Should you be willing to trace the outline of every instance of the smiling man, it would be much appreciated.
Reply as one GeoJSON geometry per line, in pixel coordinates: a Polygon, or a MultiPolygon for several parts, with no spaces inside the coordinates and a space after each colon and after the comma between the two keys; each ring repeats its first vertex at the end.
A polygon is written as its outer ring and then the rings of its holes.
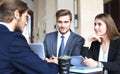
{"type": "Polygon", "coordinates": [[[48,34],[46,34],[44,42],[45,52],[46,50],[46,57],[48,57],[48,58],[52,56],[53,55],[57,57],[65,55],[71,56],[80,55],[81,48],[83,47],[84,43],[84,38],[77,34],[73,33],[71,29],[70,28],[72,24],[72,15],[70,11],[66,9],[60,9],[62,10],[58,10],[56,13],[56,24],[58,31],[53,32],[48,34]],[[62,35],[62,39],[61,37],[62,35]],[[62,47],[62,51],[61,49],[62,47]]]}

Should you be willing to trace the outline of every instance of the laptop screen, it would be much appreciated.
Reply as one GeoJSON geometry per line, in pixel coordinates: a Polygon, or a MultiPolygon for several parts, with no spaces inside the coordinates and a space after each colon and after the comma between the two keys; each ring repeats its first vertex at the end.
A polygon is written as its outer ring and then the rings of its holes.
{"type": "Polygon", "coordinates": [[[43,43],[29,43],[30,48],[43,60],[45,59],[45,54],[44,47],[43,43]]]}

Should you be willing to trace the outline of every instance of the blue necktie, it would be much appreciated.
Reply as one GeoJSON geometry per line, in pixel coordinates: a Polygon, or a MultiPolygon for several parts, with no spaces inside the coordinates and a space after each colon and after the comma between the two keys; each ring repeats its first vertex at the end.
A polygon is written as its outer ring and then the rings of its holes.
{"type": "Polygon", "coordinates": [[[64,48],[64,36],[61,36],[62,39],[61,44],[59,50],[59,55],[58,53],[59,58],[61,56],[63,56],[64,48]]]}

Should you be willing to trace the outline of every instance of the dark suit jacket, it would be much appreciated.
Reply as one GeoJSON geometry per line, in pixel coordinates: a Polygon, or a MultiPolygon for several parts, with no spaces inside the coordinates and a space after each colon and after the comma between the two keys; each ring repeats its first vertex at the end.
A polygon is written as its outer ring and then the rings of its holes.
{"type": "MultiPolygon", "coordinates": [[[[84,42],[84,38],[76,34],[71,31],[71,33],[66,44],[65,51],[64,49],[64,54],[67,55],[73,56],[76,55],[80,55],[80,51],[83,46],[84,42]]],[[[57,38],[58,32],[56,32],[58,31],[47,34],[44,41],[44,45],[46,53],[46,57],[51,57],[52,55],[57,56],[57,38]]]]}
{"type": "MultiPolygon", "coordinates": [[[[108,55],[108,62],[102,62],[104,66],[104,69],[108,70],[109,73],[107,74],[120,74],[120,38],[119,38],[115,40],[112,40],[110,43],[108,55]]],[[[98,41],[94,41],[93,43],[92,41],[91,47],[88,53],[88,57],[90,57],[94,59],[94,60],[98,60],[100,47],[100,43],[98,41]]]]}
{"type": "Polygon", "coordinates": [[[10,32],[7,27],[4,27],[6,26],[0,24],[0,74],[57,74],[58,70],[58,66],[56,64],[50,63],[49,64],[46,62],[40,59],[30,48],[26,40],[23,35],[19,32],[10,32]]]}

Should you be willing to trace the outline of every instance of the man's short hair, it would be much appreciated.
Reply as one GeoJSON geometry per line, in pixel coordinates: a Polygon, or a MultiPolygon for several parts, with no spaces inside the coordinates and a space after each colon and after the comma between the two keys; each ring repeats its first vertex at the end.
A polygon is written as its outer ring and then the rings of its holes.
{"type": "Polygon", "coordinates": [[[70,19],[71,22],[72,20],[72,15],[70,11],[66,9],[61,9],[57,11],[56,14],[56,19],[57,21],[59,17],[69,15],[70,19]]]}
{"type": "Polygon", "coordinates": [[[27,5],[27,4],[20,0],[1,0],[0,3],[0,22],[5,22],[9,23],[13,20],[14,16],[14,11],[17,10],[19,11],[20,16],[27,10],[29,9],[27,5]]]}

